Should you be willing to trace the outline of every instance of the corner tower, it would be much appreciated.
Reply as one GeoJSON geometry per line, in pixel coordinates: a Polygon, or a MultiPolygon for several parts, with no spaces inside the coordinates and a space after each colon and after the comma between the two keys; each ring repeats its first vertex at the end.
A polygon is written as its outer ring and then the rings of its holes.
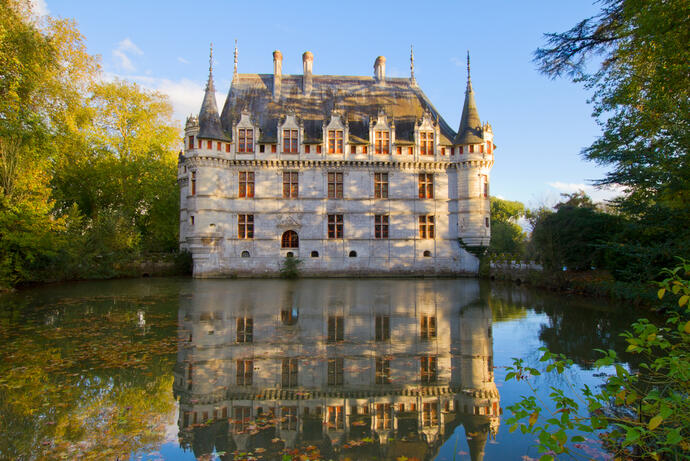
{"type": "Polygon", "coordinates": [[[488,247],[490,239],[490,202],[489,189],[490,171],[493,165],[493,156],[495,148],[492,130],[488,123],[482,125],[479,117],[470,75],[470,60],[468,51],[467,58],[467,84],[461,120],[457,134],[453,142],[453,149],[459,154],[458,165],[458,235],[461,246],[475,255],[479,255],[488,247]]]}

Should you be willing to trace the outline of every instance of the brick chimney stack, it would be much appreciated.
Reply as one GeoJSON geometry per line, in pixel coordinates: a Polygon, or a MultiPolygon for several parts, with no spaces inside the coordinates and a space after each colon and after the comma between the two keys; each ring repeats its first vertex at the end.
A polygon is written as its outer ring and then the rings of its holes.
{"type": "Polygon", "coordinates": [[[273,95],[273,100],[276,101],[280,99],[282,76],[282,53],[278,50],[273,51],[274,74],[273,95]]]}
{"type": "Polygon", "coordinates": [[[312,88],[312,77],[313,59],[314,61],[313,55],[310,51],[306,51],[302,56],[303,62],[303,90],[304,94],[308,96],[311,92],[312,88]]]}

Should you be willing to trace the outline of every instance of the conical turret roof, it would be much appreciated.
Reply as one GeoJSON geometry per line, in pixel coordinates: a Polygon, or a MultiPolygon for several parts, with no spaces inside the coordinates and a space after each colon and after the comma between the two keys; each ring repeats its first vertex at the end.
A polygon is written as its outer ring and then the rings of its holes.
{"type": "Polygon", "coordinates": [[[468,52],[467,63],[468,77],[465,98],[460,125],[456,136],[454,140],[454,144],[479,144],[483,142],[483,137],[482,128],[474,96],[474,92],[472,87],[470,75],[469,54],[468,52]]]}
{"type": "Polygon", "coordinates": [[[212,47],[211,49],[209,72],[209,76],[202,105],[199,114],[199,129],[198,138],[223,140],[225,141],[229,140],[222,128],[219,113],[216,102],[214,85],[212,71],[212,47]]]}

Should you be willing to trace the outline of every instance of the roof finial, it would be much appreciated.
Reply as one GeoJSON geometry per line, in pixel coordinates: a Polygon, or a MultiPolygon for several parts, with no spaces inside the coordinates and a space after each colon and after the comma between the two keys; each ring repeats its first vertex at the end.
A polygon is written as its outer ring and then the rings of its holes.
{"type": "Polygon", "coordinates": [[[467,74],[468,82],[469,84],[471,79],[470,76],[470,54],[468,49],[467,51],[467,74]]]}
{"type": "Polygon", "coordinates": [[[413,45],[411,45],[410,60],[411,80],[414,84],[415,83],[414,66],[414,62],[413,45]]]}
{"type": "Polygon", "coordinates": [[[209,65],[209,73],[212,73],[213,57],[213,44],[211,41],[210,46],[209,65]]]}
{"type": "Polygon", "coordinates": [[[235,39],[234,58],[234,64],[233,79],[237,76],[238,66],[238,52],[237,39],[235,39]]]}

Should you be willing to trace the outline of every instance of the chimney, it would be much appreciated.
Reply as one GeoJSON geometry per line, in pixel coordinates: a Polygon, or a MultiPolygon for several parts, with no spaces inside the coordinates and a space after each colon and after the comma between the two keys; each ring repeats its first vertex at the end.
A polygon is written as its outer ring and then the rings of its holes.
{"type": "Polygon", "coordinates": [[[312,79],[313,55],[310,51],[306,51],[302,56],[303,62],[303,90],[304,94],[308,96],[312,89],[312,79]]]}
{"type": "Polygon", "coordinates": [[[378,56],[375,61],[374,66],[374,72],[377,83],[385,83],[385,66],[386,58],[383,56],[378,56]]]}
{"type": "Polygon", "coordinates": [[[276,49],[273,53],[274,73],[273,98],[274,102],[280,99],[281,88],[282,74],[282,53],[276,49]]]}

